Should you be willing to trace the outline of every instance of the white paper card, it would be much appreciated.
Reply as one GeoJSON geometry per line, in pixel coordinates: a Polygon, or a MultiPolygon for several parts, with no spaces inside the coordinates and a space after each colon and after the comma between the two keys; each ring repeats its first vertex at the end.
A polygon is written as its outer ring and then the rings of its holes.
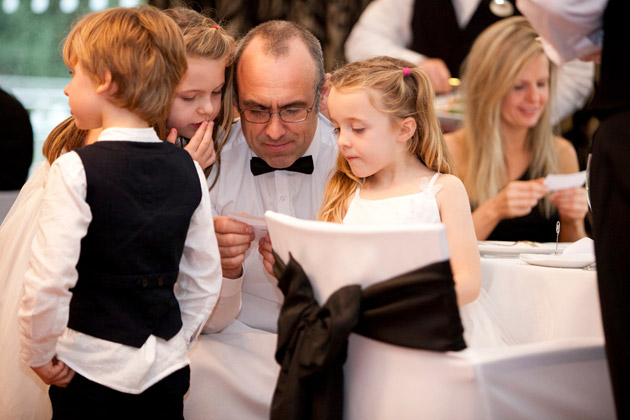
{"type": "Polygon", "coordinates": [[[228,218],[237,221],[253,226],[255,236],[255,240],[259,240],[265,237],[268,232],[266,223],[264,217],[259,217],[246,214],[234,213],[228,213],[228,218]]]}
{"type": "Polygon", "coordinates": [[[577,187],[584,185],[586,178],[586,171],[576,172],[578,173],[566,174],[550,174],[546,176],[543,182],[545,186],[547,186],[548,190],[552,191],[570,188],[577,187]]]}

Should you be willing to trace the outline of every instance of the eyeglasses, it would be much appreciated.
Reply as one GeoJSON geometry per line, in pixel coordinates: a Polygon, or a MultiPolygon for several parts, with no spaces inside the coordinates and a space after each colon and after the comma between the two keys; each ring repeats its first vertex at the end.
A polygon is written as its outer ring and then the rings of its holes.
{"type": "Polygon", "coordinates": [[[312,104],[309,108],[286,108],[275,112],[271,112],[267,109],[241,109],[239,105],[239,111],[242,117],[248,122],[258,124],[263,124],[269,122],[273,114],[278,114],[280,120],[286,123],[295,123],[305,121],[310,113],[313,109],[318,95],[317,91],[312,104]]]}

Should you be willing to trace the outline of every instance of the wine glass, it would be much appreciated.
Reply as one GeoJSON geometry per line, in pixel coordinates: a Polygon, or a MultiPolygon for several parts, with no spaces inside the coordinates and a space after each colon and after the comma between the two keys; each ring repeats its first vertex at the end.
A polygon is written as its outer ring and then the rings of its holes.
{"type": "Polygon", "coordinates": [[[587,158],[586,171],[586,175],[585,186],[587,194],[587,202],[590,210],[592,211],[590,193],[590,179],[591,165],[592,155],[593,154],[589,153],[587,158]]]}

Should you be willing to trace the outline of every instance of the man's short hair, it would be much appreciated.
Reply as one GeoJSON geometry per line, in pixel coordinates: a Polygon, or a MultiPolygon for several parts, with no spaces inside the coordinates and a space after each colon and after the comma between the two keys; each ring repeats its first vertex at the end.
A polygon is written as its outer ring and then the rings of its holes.
{"type": "Polygon", "coordinates": [[[135,113],[150,124],[155,124],[167,119],[174,93],[176,88],[187,69],[185,45],[180,29],[175,22],[154,6],[141,6],[136,8],[117,7],[86,15],[75,24],[66,38],[63,51],[63,57],[67,66],[72,67],[79,63],[84,71],[98,83],[104,82],[107,71],[118,88],[109,98],[112,103],[135,113]]]}
{"type": "MultiPolygon", "coordinates": [[[[263,23],[253,28],[242,38],[238,41],[235,57],[235,68],[236,68],[244,50],[251,41],[255,38],[260,38],[263,42],[263,52],[268,55],[277,58],[287,56],[289,51],[290,42],[296,38],[301,40],[307,48],[313,60],[315,66],[316,72],[315,84],[314,88],[318,93],[325,82],[325,73],[323,53],[320,41],[307,29],[298,23],[280,20],[272,20],[263,23]]],[[[237,87],[235,77],[235,92],[238,92],[237,87]]]]}

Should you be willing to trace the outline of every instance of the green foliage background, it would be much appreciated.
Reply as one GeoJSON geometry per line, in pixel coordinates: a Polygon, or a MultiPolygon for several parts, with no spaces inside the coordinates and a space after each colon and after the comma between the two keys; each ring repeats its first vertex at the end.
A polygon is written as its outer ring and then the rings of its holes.
{"type": "MultiPolygon", "coordinates": [[[[50,0],[49,7],[44,13],[34,14],[30,8],[30,0],[20,0],[19,9],[14,14],[7,14],[0,8],[0,74],[31,76],[58,77],[68,77],[68,70],[63,62],[61,54],[62,48],[62,41],[69,31],[72,24],[77,18],[89,12],[88,1],[80,0],[77,8],[72,14],[65,14],[59,8],[59,0],[50,0]]],[[[113,6],[111,0],[109,6],[113,6]]]]}

